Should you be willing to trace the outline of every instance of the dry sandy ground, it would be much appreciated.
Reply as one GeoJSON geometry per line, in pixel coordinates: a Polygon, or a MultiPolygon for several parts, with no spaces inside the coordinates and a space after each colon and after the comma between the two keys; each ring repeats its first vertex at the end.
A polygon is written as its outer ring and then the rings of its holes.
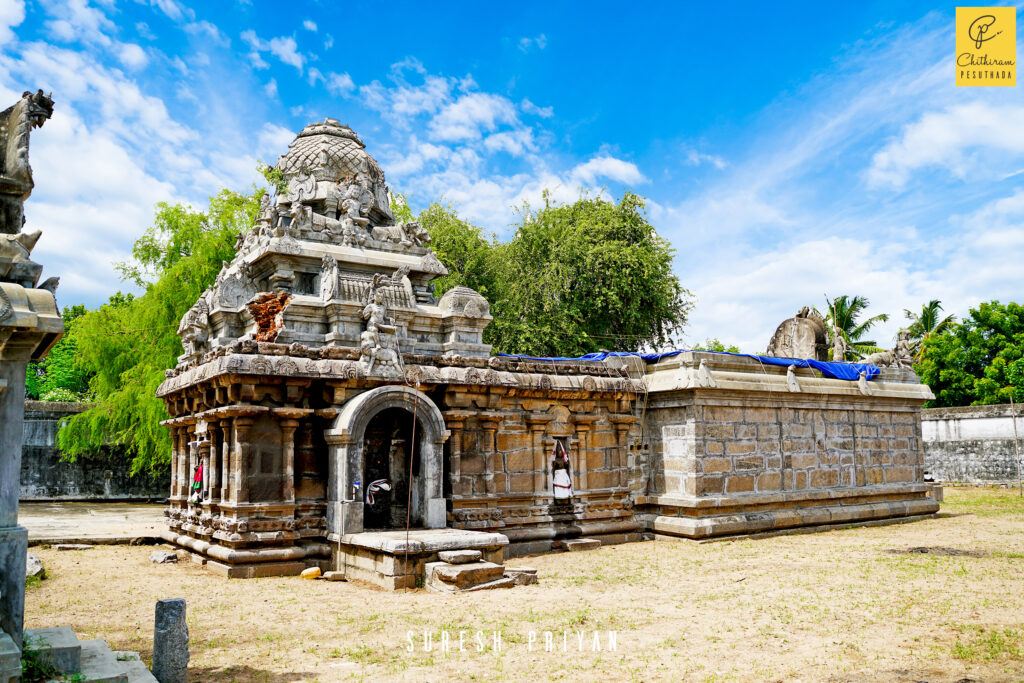
{"type": "Polygon", "coordinates": [[[602,548],[594,552],[549,555],[516,561],[540,569],[541,585],[452,596],[425,592],[385,593],[350,583],[282,579],[226,580],[191,564],[150,565],[151,547],[110,546],[67,552],[36,548],[52,578],[28,588],[26,626],[70,624],[81,637],[104,637],[116,649],[141,651],[147,662],[151,655],[154,601],[170,596],[188,599],[192,681],[475,680],[798,680],[993,681],[1024,680],[1024,504],[1012,490],[949,489],[941,517],[908,524],[716,543],[650,542],[602,548]],[[456,641],[465,630],[465,651],[440,652],[442,631],[456,641]],[[553,651],[544,652],[545,631],[552,631],[553,651]],[[481,631],[487,647],[478,653],[475,632],[481,631]],[[424,632],[432,634],[433,651],[424,651],[424,632]],[[608,630],[616,633],[616,650],[608,651],[608,630]],[[492,645],[495,630],[503,637],[500,653],[492,645]],[[599,633],[601,651],[592,650],[595,630],[599,633]],[[935,552],[905,552],[915,548],[939,549],[935,552]]]}

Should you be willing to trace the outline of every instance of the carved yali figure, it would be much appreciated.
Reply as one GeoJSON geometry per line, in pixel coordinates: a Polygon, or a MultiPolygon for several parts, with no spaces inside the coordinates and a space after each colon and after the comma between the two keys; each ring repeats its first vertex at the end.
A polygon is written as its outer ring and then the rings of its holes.
{"type": "Polygon", "coordinates": [[[337,261],[330,254],[326,254],[322,257],[321,268],[320,299],[326,302],[336,298],[337,294],[338,266],[337,261]]]}

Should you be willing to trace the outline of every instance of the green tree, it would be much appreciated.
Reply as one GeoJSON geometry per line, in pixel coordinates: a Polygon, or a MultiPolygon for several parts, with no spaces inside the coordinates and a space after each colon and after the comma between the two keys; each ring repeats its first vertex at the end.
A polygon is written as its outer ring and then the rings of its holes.
{"type": "Polygon", "coordinates": [[[225,190],[210,199],[209,209],[202,213],[181,205],[158,204],[153,226],[135,243],[132,262],[119,264],[124,277],[145,290],[141,296],[115,295],[110,302],[78,319],[73,330],[78,352],[78,367],[90,377],[89,388],[96,406],[67,420],[57,436],[61,450],[71,459],[106,445],[123,445],[132,457],[131,472],[160,469],[169,461],[170,439],[160,421],[168,417],[163,402],[154,395],[166,369],[172,367],[183,350],[176,332],[180,319],[205,289],[213,284],[223,262],[233,258],[237,234],[251,229],[263,190],[255,189],[247,196],[225,190]]]}
{"type": "Polygon", "coordinates": [[[904,308],[905,317],[912,323],[905,329],[911,334],[910,339],[914,349],[916,358],[920,359],[923,340],[934,334],[941,334],[951,329],[956,323],[956,316],[951,314],[943,317],[941,313],[943,309],[941,300],[932,300],[927,304],[923,305],[920,314],[904,308]]]}
{"type": "Polygon", "coordinates": [[[496,298],[498,285],[496,274],[501,265],[498,256],[502,249],[493,236],[489,239],[485,237],[482,230],[459,218],[452,207],[433,203],[420,213],[418,222],[431,236],[430,246],[449,271],[448,275],[433,280],[435,295],[439,297],[456,286],[464,286],[475,290],[490,301],[496,298]]]}
{"type": "Polygon", "coordinates": [[[833,336],[837,327],[848,348],[846,358],[832,360],[857,360],[864,356],[881,350],[873,340],[864,339],[865,335],[877,324],[889,320],[888,314],[879,314],[861,321],[869,305],[869,301],[866,297],[843,295],[830,300],[826,296],[827,310],[823,316],[829,333],[829,342],[833,344],[833,336]]]}
{"type": "Polygon", "coordinates": [[[692,350],[701,351],[723,352],[736,353],[741,353],[740,349],[734,345],[727,345],[716,337],[717,338],[706,338],[705,341],[694,346],[692,350]]]}
{"type": "Polygon", "coordinates": [[[921,360],[914,369],[936,396],[934,406],[978,405],[1010,402],[1011,395],[1016,402],[1024,402],[1024,306],[1013,302],[1003,305],[996,301],[990,301],[970,310],[969,316],[962,324],[949,327],[943,332],[926,336],[922,344],[921,360]]]}
{"type": "Polygon", "coordinates": [[[53,401],[76,401],[87,400],[89,378],[77,364],[78,344],[74,331],[76,323],[87,311],[85,305],[66,306],[61,312],[65,327],[65,334],[53,347],[43,361],[29,363],[26,378],[26,397],[34,400],[53,401]]]}
{"type": "Polygon", "coordinates": [[[584,196],[572,204],[553,204],[545,192],[545,206],[535,214],[526,210],[512,240],[494,250],[490,272],[496,275],[498,296],[491,299],[494,320],[487,330],[488,339],[499,351],[546,356],[573,356],[600,350],[632,350],[669,345],[686,320],[693,298],[672,272],[673,249],[647,221],[642,197],[627,192],[617,204],[598,197],[584,196]]]}

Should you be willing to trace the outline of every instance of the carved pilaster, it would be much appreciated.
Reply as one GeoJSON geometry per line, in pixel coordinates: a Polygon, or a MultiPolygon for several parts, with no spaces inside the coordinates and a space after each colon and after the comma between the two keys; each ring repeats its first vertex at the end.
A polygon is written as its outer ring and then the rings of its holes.
{"type": "Polygon", "coordinates": [[[248,467],[251,456],[250,431],[255,419],[250,416],[239,416],[234,419],[235,445],[232,466],[232,474],[235,503],[249,503],[248,467]]]}
{"type": "Polygon", "coordinates": [[[463,433],[466,419],[473,414],[469,411],[455,410],[444,413],[445,425],[450,430],[449,453],[449,479],[451,491],[453,498],[467,493],[464,489],[462,482],[461,466],[463,433]]]}
{"type": "Polygon", "coordinates": [[[216,503],[220,501],[220,478],[223,465],[221,458],[222,449],[221,445],[222,439],[222,433],[218,419],[208,419],[208,431],[210,446],[210,462],[209,487],[207,490],[207,497],[212,503],[216,503]]]}
{"type": "Polygon", "coordinates": [[[484,463],[484,472],[485,490],[487,494],[494,494],[496,490],[494,471],[494,461],[497,454],[495,435],[502,416],[487,414],[482,414],[479,416],[481,427],[484,433],[484,442],[482,446],[482,455],[484,463]]]}
{"type": "Polygon", "coordinates": [[[286,418],[279,421],[282,438],[283,502],[290,503],[295,503],[295,433],[300,423],[298,419],[286,418]]]}
{"type": "Polygon", "coordinates": [[[547,495],[551,490],[551,475],[548,454],[544,441],[544,434],[547,424],[553,420],[555,416],[545,413],[528,413],[525,419],[531,434],[531,444],[534,460],[534,490],[536,494],[547,495]]]}

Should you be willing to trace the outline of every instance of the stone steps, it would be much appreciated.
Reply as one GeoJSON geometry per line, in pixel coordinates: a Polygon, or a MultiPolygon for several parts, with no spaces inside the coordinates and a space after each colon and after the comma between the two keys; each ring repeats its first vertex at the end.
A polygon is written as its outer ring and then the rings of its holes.
{"type": "Polygon", "coordinates": [[[69,626],[38,629],[27,629],[24,633],[25,642],[39,653],[41,661],[50,663],[59,671],[66,675],[79,674],[81,683],[156,683],[155,679],[135,652],[113,652],[104,640],[98,639],[80,641],[69,626]]]}
{"type": "Polygon", "coordinates": [[[501,564],[482,560],[482,553],[477,550],[451,550],[438,553],[439,561],[426,563],[424,567],[424,584],[427,589],[437,592],[452,593],[467,592],[500,588],[510,588],[517,585],[537,583],[537,570],[527,567],[507,568],[501,564]]]}

